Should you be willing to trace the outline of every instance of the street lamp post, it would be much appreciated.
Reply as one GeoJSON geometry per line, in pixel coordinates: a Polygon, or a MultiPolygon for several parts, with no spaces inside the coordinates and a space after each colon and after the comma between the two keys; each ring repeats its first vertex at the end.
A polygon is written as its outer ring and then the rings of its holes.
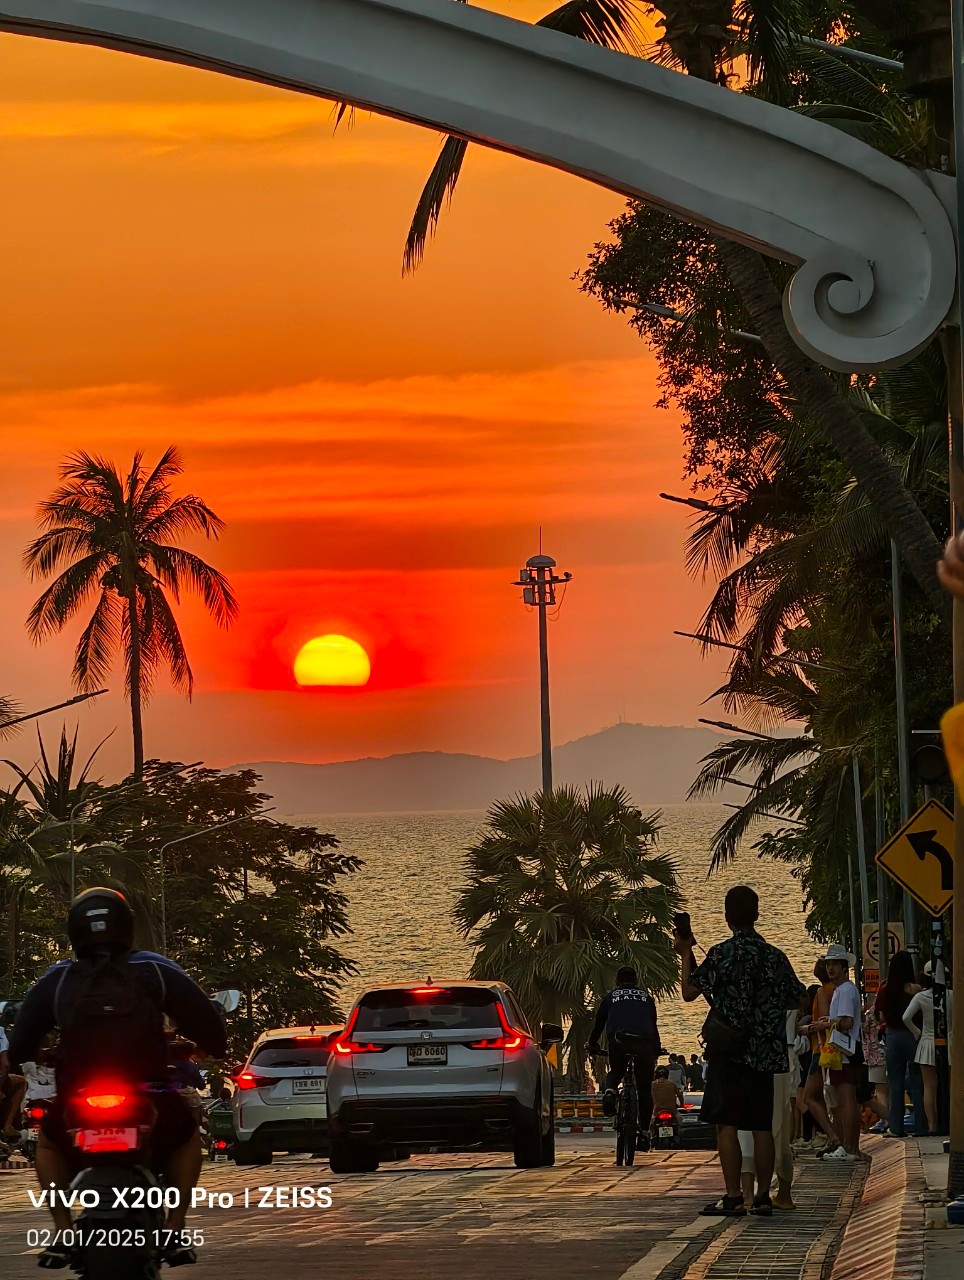
{"type": "MultiPolygon", "coordinates": [[[[118,788],[113,788],[82,800],[69,811],[70,881],[70,896],[72,901],[76,893],[76,852],[74,836],[76,816],[82,809],[91,804],[123,794],[145,785],[143,778],[118,788]]],[[[174,768],[152,776],[152,780],[158,780],[176,775],[194,767],[202,762],[197,761],[174,768]]]]}
{"type": "Polygon", "coordinates": [[[161,946],[162,954],[166,954],[167,941],[166,922],[166,896],[165,851],[173,845],[188,841],[203,835],[232,826],[248,818],[255,819],[274,811],[275,806],[250,814],[242,814],[232,819],[190,832],[163,843],[159,850],[159,902],[160,906],[161,946]]]}
{"type": "Polygon", "coordinates": [[[553,571],[556,566],[555,559],[540,552],[538,555],[529,558],[520,573],[520,579],[512,585],[523,587],[523,598],[525,605],[537,607],[539,622],[541,740],[542,789],[547,795],[552,789],[552,770],[547,636],[547,609],[556,604],[555,586],[568,584],[573,575],[568,572],[557,576],[553,571]]]}

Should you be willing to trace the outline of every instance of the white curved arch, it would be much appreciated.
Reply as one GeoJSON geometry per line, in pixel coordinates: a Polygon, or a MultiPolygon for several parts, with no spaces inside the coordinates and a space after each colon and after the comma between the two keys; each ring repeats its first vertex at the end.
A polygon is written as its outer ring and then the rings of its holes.
{"type": "Polygon", "coordinates": [[[905,361],[922,348],[947,317],[955,297],[956,253],[947,208],[952,207],[952,179],[913,171],[829,126],[642,61],[449,0],[0,0],[0,30],[96,45],[189,65],[368,107],[375,111],[449,132],[568,171],[625,194],[637,197],[799,266],[785,296],[785,315],[797,343],[820,363],[841,370],[867,370],[905,361]]]}

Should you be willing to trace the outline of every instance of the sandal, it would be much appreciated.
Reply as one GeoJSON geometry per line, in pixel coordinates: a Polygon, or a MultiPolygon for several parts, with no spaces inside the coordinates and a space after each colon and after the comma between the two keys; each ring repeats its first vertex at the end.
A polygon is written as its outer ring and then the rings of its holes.
{"type": "Polygon", "coordinates": [[[744,1204],[742,1195],[731,1197],[725,1196],[707,1205],[700,1212],[698,1216],[743,1218],[746,1214],[746,1208],[744,1204]]]}
{"type": "Polygon", "coordinates": [[[57,1245],[44,1248],[37,1257],[38,1266],[44,1269],[62,1269],[68,1267],[71,1261],[70,1251],[64,1246],[57,1245]]]}
{"type": "Polygon", "coordinates": [[[769,1195],[764,1196],[760,1196],[754,1199],[750,1212],[757,1216],[772,1216],[773,1212],[773,1206],[769,1195]]]}
{"type": "Polygon", "coordinates": [[[163,1260],[168,1266],[173,1267],[196,1264],[197,1260],[196,1250],[188,1246],[173,1244],[164,1251],[163,1260]]]}

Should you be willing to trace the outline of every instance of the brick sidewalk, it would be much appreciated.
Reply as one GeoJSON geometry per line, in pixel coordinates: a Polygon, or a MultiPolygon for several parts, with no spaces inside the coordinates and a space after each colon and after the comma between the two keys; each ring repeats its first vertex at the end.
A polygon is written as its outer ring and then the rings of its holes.
{"type": "MultiPolygon", "coordinates": [[[[795,1164],[794,1198],[799,1206],[795,1213],[775,1214],[773,1219],[748,1218],[726,1225],[720,1232],[659,1273],[658,1280],[820,1280],[925,1280],[924,1177],[917,1143],[867,1137],[862,1148],[871,1158],[870,1165],[830,1166],[807,1156],[795,1164]]],[[[964,1275],[964,1257],[962,1253],[956,1275],[964,1275]]]]}

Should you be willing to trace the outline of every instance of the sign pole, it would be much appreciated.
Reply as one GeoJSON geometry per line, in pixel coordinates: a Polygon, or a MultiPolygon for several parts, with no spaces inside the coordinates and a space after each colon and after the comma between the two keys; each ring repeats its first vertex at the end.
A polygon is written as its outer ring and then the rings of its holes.
{"type": "MultiPolygon", "coordinates": [[[[888,907],[887,876],[882,866],[878,861],[877,868],[877,920],[880,939],[886,939],[888,932],[888,907]]],[[[876,845],[879,850],[884,844],[884,825],[883,798],[879,775],[875,770],[875,799],[876,845]]],[[[889,966],[889,947],[883,944],[880,948],[879,967],[879,980],[881,984],[887,981],[889,966]]]]}
{"type": "MultiPolygon", "coordinates": [[[[896,690],[898,765],[901,826],[906,825],[911,815],[911,787],[905,670],[903,646],[903,611],[900,558],[896,543],[891,539],[891,565],[893,626],[896,690]]],[[[915,957],[919,950],[915,904],[910,894],[903,892],[903,917],[905,926],[906,948],[915,957]]]]}
{"type": "Polygon", "coordinates": [[[853,770],[855,801],[855,816],[861,907],[861,920],[870,920],[870,902],[866,852],[866,845],[862,791],[861,787],[859,758],[855,755],[853,759],[853,770]]]}

